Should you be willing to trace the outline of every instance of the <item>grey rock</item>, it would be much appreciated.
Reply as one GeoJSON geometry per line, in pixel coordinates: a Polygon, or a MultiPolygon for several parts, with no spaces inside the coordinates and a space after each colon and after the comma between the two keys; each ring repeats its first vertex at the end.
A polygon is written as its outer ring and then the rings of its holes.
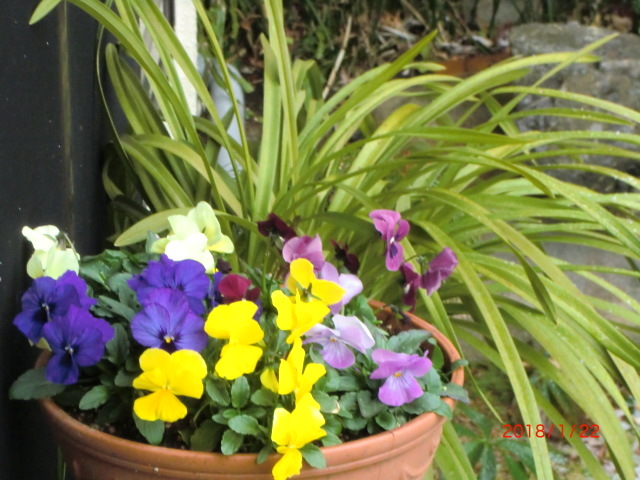
{"type": "MultiPolygon", "coordinates": [[[[629,34],[621,34],[592,52],[600,57],[599,63],[574,63],[544,82],[544,87],[588,95],[622,105],[640,111],[640,36],[629,34]]],[[[513,54],[525,56],[547,53],[576,51],[615,32],[608,29],[571,24],[528,24],[515,27],[510,31],[509,40],[513,54]]],[[[553,117],[528,117],[518,122],[518,126],[524,131],[551,131],[574,130],[631,132],[640,133],[638,128],[573,119],[553,117]]],[[[629,187],[615,179],[576,170],[558,170],[553,173],[561,179],[586,186],[602,192],[628,191],[629,187]]],[[[640,166],[632,160],[610,156],[589,156],[581,159],[586,162],[615,168],[631,174],[640,174],[640,166]]],[[[529,96],[520,104],[519,110],[555,107],[576,107],[576,103],[545,97],[529,96]]],[[[552,67],[542,66],[536,68],[520,82],[530,86],[552,67]]],[[[549,163],[566,162],[567,158],[548,161],[549,163]]]]}

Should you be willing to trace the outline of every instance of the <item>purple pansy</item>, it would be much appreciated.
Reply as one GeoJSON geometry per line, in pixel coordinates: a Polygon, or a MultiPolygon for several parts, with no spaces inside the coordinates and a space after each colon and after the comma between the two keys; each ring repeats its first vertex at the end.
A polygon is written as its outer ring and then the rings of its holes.
{"type": "Polygon", "coordinates": [[[358,271],[360,264],[358,257],[354,254],[349,252],[347,244],[333,240],[330,241],[334,247],[334,252],[337,259],[341,261],[345,267],[351,274],[356,275],[358,271]]]}
{"type": "Polygon", "coordinates": [[[210,286],[209,297],[211,301],[211,306],[212,308],[219,305],[223,303],[222,295],[219,289],[219,285],[225,275],[220,271],[213,274],[213,280],[210,286]]]}
{"type": "Polygon", "coordinates": [[[363,289],[363,285],[360,279],[356,275],[348,274],[339,274],[339,273],[335,266],[328,262],[325,263],[320,270],[319,275],[320,278],[336,283],[345,289],[345,293],[339,303],[330,306],[331,312],[335,314],[339,312],[352,298],[361,293],[363,289]]]}
{"type": "Polygon", "coordinates": [[[421,278],[410,263],[403,263],[400,268],[400,271],[404,277],[403,286],[403,293],[402,300],[404,304],[410,306],[410,311],[413,312],[416,304],[416,294],[417,290],[421,285],[421,278]]]}
{"type": "Polygon", "coordinates": [[[458,263],[458,260],[454,252],[449,247],[445,247],[429,264],[427,271],[421,276],[421,286],[426,289],[428,294],[430,295],[440,288],[442,282],[448,278],[458,263]]]}
{"type": "Polygon", "coordinates": [[[404,238],[409,233],[409,224],[406,220],[402,219],[400,213],[390,210],[384,210],[374,210],[370,212],[369,217],[373,219],[374,226],[381,236],[386,245],[386,268],[391,271],[397,271],[403,262],[403,248],[398,242],[404,238]]]}
{"type": "Polygon", "coordinates": [[[386,379],[378,393],[378,397],[381,402],[391,406],[400,406],[419,398],[424,392],[415,378],[425,375],[432,367],[431,359],[415,354],[398,353],[382,349],[375,349],[372,354],[372,359],[378,364],[378,368],[371,373],[370,379],[386,379]]]}
{"type": "Polygon", "coordinates": [[[349,347],[353,348],[364,353],[375,344],[375,342],[370,332],[364,324],[356,316],[351,316],[333,315],[334,330],[321,324],[316,325],[309,330],[306,334],[306,339],[304,343],[317,343],[323,347],[321,353],[327,364],[335,368],[340,369],[348,368],[354,364],[355,360],[355,356],[349,347]]]}
{"type": "Polygon", "coordinates": [[[294,259],[302,258],[306,259],[312,263],[316,271],[321,269],[325,262],[325,258],[322,249],[322,243],[319,235],[312,237],[304,235],[305,236],[295,237],[290,239],[284,244],[282,253],[284,259],[287,263],[291,263],[294,259]]]}
{"type": "Polygon", "coordinates": [[[86,283],[72,271],[68,271],[56,280],[49,277],[40,277],[35,279],[30,288],[22,295],[22,312],[15,317],[14,324],[31,342],[36,343],[42,338],[44,325],[52,319],[65,316],[72,305],[87,310],[97,302],[86,295],[86,283]]]}
{"type": "Polygon", "coordinates": [[[85,367],[94,365],[100,361],[103,355],[106,343],[114,336],[113,328],[106,321],[93,317],[90,313],[75,305],[71,305],[66,315],[62,317],[55,317],[43,326],[43,336],[51,348],[52,354],[46,367],[45,376],[50,382],[67,385],[76,383],[79,377],[79,367],[85,367]]]}
{"type": "Polygon", "coordinates": [[[190,308],[185,294],[177,290],[165,289],[155,289],[149,296],[143,310],[134,316],[131,322],[131,331],[135,340],[147,347],[164,349],[170,353],[182,349],[189,349],[199,352],[203,350],[207,344],[208,336],[204,330],[204,319],[194,313],[190,308]]]}
{"type": "Polygon", "coordinates": [[[274,213],[270,213],[268,216],[268,220],[257,222],[258,229],[261,234],[266,237],[273,236],[281,237],[286,241],[296,236],[296,231],[274,213]]]}
{"type": "Polygon", "coordinates": [[[200,315],[205,313],[203,302],[209,291],[209,279],[205,272],[204,266],[199,262],[192,260],[173,261],[163,254],[158,261],[151,261],[142,273],[131,278],[127,284],[137,293],[139,302],[144,306],[149,302],[149,298],[157,288],[163,288],[177,289],[185,294],[191,309],[195,314],[200,315]]]}

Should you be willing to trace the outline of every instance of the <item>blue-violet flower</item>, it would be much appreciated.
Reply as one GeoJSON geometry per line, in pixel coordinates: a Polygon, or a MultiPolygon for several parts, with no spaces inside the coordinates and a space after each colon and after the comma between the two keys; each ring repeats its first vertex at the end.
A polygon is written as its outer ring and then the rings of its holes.
{"type": "Polygon", "coordinates": [[[171,260],[166,255],[162,255],[158,261],[151,261],[142,273],[131,278],[127,284],[138,294],[138,300],[143,306],[147,304],[154,290],[158,288],[167,288],[180,290],[186,295],[190,308],[195,314],[200,315],[205,313],[203,302],[209,291],[209,279],[206,274],[204,266],[199,262],[189,259],[178,261],[171,260]]]}
{"type": "Polygon", "coordinates": [[[53,354],[46,367],[45,375],[48,380],[54,383],[67,385],[76,383],[79,377],[79,367],[86,367],[94,365],[99,362],[103,355],[106,343],[114,336],[113,327],[103,320],[94,317],[86,311],[72,304],[66,315],[61,317],[55,317],[43,326],[43,335],[50,347],[53,354]]]}
{"type": "Polygon", "coordinates": [[[131,331],[135,340],[147,347],[160,348],[172,354],[175,350],[187,349],[201,352],[207,344],[208,337],[204,329],[204,319],[194,313],[190,308],[185,294],[178,290],[164,289],[155,289],[149,296],[143,310],[134,316],[131,322],[131,331]]]}

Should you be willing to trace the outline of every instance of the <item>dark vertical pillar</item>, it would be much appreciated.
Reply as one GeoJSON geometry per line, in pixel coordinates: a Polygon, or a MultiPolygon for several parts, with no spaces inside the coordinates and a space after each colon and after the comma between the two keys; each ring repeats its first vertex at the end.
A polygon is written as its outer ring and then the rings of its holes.
{"type": "Polygon", "coordinates": [[[74,7],[63,4],[37,25],[29,26],[28,20],[38,0],[1,0],[0,5],[0,473],[0,477],[9,480],[54,480],[56,448],[34,402],[17,402],[8,400],[8,388],[15,378],[32,364],[37,353],[11,324],[19,308],[21,293],[28,284],[25,272],[25,264],[31,252],[19,233],[23,225],[55,224],[70,234],[81,253],[95,253],[104,237],[104,201],[100,183],[98,156],[101,142],[100,111],[95,88],[95,22],[74,7]]]}

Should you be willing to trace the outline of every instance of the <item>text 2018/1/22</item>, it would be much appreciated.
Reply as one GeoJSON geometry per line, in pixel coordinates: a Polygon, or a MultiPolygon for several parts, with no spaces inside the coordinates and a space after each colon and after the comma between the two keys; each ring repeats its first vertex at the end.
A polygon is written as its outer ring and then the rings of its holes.
{"type": "Polygon", "coordinates": [[[560,424],[556,425],[552,424],[547,426],[542,424],[534,425],[524,424],[526,425],[516,424],[504,424],[502,427],[504,430],[502,438],[518,438],[525,437],[550,438],[555,433],[563,438],[566,436],[570,438],[576,436],[583,438],[601,438],[598,434],[600,427],[596,424],[576,424],[568,425],[560,424]]]}

